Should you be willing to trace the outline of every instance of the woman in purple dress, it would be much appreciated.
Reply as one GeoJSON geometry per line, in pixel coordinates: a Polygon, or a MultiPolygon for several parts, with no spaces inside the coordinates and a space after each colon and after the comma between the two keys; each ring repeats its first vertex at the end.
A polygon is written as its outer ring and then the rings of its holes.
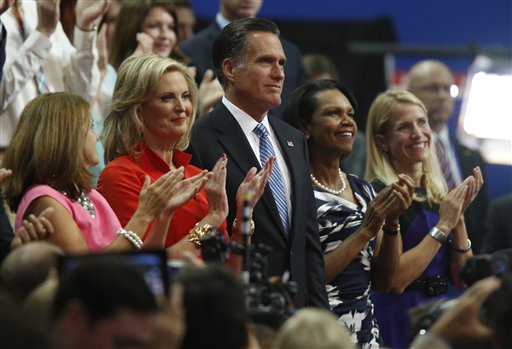
{"type": "Polygon", "coordinates": [[[373,293],[376,317],[379,324],[384,345],[395,349],[408,348],[411,339],[409,313],[410,309],[423,303],[445,296],[449,283],[459,286],[457,280],[458,271],[468,257],[472,255],[471,244],[467,236],[464,220],[463,212],[476,196],[483,183],[481,172],[478,168],[456,188],[447,193],[446,184],[437,164],[435,153],[431,150],[432,138],[426,109],[420,100],[408,91],[396,90],[383,93],[377,97],[370,108],[367,123],[368,155],[366,178],[371,181],[377,192],[398,178],[398,174],[406,174],[414,181],[415,189],[412,205],[399,218],[401,231],[399,271],[390,293],[373,293]]]}

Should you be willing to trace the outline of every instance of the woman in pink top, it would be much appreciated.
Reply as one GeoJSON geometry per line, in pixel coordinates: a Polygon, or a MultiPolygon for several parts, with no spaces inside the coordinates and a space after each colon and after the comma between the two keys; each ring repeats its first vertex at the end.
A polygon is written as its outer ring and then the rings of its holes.
{"type": "Polygon", "coordinates": [[[6,179],[2,186],[5,197],[11,208],[17,212],[15,225],[17,230],[24,220],[32,215],[36,216],[48,207],[53,207],[54,212],[49,219],[54,226],[54,233],[48,237],[48,241],[60,247],[67,253],[84,253],[105,250],[124,250],[146,248],[162,248],[174,210],[190,199],[203,185],[210,176],[204,171],[191,178],[183,179],[183,167],[169,172],[151,184],[147,177],[140,195],[138,209],[123,228],[107,202],[97,191],[91,188],[91,176],[88,169],[98,163],[95,144],[99,138],[94,132],[88,103],[80,97],[69,93],[53,93],[39,96],[29,103],[23,111],[16,131],[11,144],[5,154],[4,164],[13,170],[13,175],[6,179]],[[143,243],[141,239],[149,224],[154,221],[152,227],[143,243]]]}

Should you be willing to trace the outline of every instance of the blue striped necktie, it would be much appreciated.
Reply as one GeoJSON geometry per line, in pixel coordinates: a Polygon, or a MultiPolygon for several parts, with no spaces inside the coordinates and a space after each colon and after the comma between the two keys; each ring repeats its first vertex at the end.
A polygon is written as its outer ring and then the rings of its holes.
{"type": "MultiPolygon", "coordinates": [[[[284,230],[287,236],[289,232],[289,226],[287,202],[284,190],[284,183],[277,160],[273,165],[272,171],[269,177],[268,183],[271,189],[279,214],[284,230]]],[[[269,137],[268,131],[263,124],[259,123],[254,129],[253,132],[260,138],[260,144],[259,148],[260,152],[260,162],[262,167],[264,167],[267,161],[271,156],[275,156],[275,152],[269,137]]]]}

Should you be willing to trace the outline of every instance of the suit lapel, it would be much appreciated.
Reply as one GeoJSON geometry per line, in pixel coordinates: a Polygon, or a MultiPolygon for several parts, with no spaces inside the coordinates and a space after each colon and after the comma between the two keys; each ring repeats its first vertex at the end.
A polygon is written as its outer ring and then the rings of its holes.
{"type": "Polygon", "coordinates": [[[296,173],[301,173],[301,169],[297,165],[303,163],[303,154],[300,154],[300,145],[293,142],[296,138],[290,137],[290,132],[286,129],[282,123],[270,116],[269,122],[279,143],[283,156],[287,166],[290,177],[291,205],[290,228],[290,239],[292,240],[294,237],[293,231],[295,218],[297,216],[293,213],[301,212],[298,206],[300,206],[300,202],[294,198],[295,194],[299,192],[299,181],[296,177],[296,173]]]}
{"type": "MultiPolygon", "coordinates": [[[[261,171],[261,166],[237,121],[223,104],[220,102],[216,109],[219,115],[226,113],[228,117],[218,118],[215,123],[215,128],[220,134],[218,140],[222,147],[225,151],[231,161],[239,168],[242,173],[244,178],[250,168],[255,167],[261,171]]],[[[281,223],[276,204],[273,197],[271,190],[268,183],[260,201],[270,212],[277,226],[281,227],[281,223]]],[[[284,237],[284,232],[281,233],[284,237]]],[[[287,165],[289,165],[287,160],[287,165]]]]}

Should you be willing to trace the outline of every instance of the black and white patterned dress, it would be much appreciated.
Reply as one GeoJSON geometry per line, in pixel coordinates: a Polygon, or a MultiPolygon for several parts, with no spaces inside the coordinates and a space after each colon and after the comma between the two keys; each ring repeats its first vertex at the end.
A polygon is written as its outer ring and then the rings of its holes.
{"type": "MultiPolygon", "coordinates": [[[[379,329],[374,316],[373,305],[370,299],[371,280],[370,267],[370,261],[373,254],[375,239],[371,239],[345,269],[326,285],[331,311],[339,317],[339,321],[345,323],[352,334],[351,340],[362,348],[378,348],[380,342],[379,329]]],[[[354,204],[338,196],[334,195],[315,187],[315,195],[321,245],[324,254],[336,249],[347,238],[358,230],[361,224],[369,202],[375,197],[375,193],[370,183],[350,174],[346,177],[359,205],[354,204]]]]}

